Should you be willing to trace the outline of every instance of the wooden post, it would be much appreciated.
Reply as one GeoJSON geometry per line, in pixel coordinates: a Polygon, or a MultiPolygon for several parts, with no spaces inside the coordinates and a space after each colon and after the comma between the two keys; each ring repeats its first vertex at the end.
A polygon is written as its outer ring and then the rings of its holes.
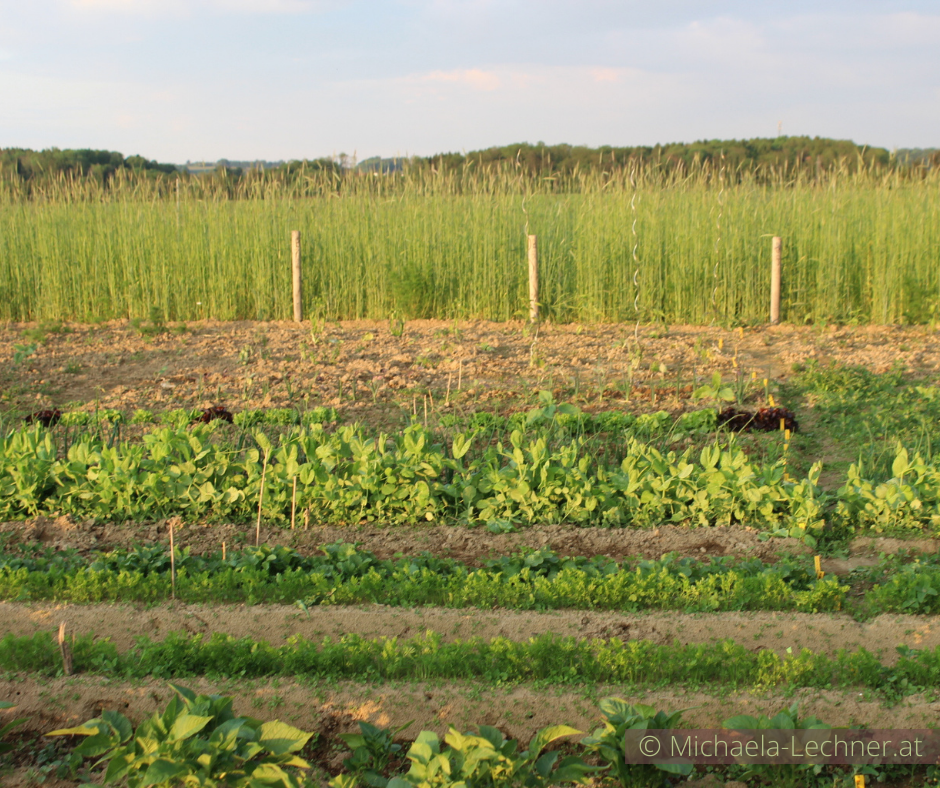
{"type": "Polygon", "coordinates": [[[175,562],[174,523],[175,518],[170,518],[169,523],[170,554],[171,568],[171,599],[175,599],[175,562]]]}
{"type": "Polygon", "coordinates": [[[269,462],[267,452],[264,456],[260,485],[258,509],[256,527],[256,534],[255,547],[259,546],[260,540],[260,529],[261,525],[262,509],[264,489],[267,463],[269,462]]]}
{"type": "Polygon", "coordinates": [[[291,238],[292,273],[293,293],[293,306],[294,322],[300,322],[303,320],[301,262],[300,231],[292,231],[291,238]]]}
{"type": "Polygon", "coordinates": [[[66,640],[66,623],[61,621],[58,632],[58,643],[63,665],[63,674],[67,676],[73,674],[73,659],[70,647],[66,640]]]}
{"type": "Polygon", "coordinates": [[[530,322],[537,323],[539,320],[539,291],[538,268],[537,235],[527,235],[527,241],[529,284],[529,316],[530,322]]]}
{"type": "Polygon", "coordinates": [[[295,530],[296,501],[297,485],[297,476],[294,475],[292,485],[291,517],[291,530],[295,530]]]}
{"type": "Polygon", "coordinates": [[[771,324],[777,325],[780,320],[781,278],[782,237],[773,237],[772,242],[771,290],[770,319],[771,324]]]}

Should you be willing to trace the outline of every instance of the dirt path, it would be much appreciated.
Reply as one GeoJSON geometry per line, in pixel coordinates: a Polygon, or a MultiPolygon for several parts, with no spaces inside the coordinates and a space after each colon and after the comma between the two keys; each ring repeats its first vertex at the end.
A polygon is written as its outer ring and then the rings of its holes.
{"type": "Polygon", "coordinates": [[[927,327],[798,327],[786,325],[741,329],[648,326],[641,329],[639,348],[633,342],[633,325],[542,325],[536,333],[520,323],[409,321],[401,336],[394,336],[385,320],[316,324],[202,321],[174,331],[136,330],[125,320],[99,325],[8,324],[0,330],[0,366],[6,397],[0,409],[25,411],[74,403],[107,408],[161,410],[222,404],[232,408],[327,404],[343,408],[348,418],[379,419],[411,403],[413,393],[450,391],[446,405],[437,395],[430,415],[498,400],[515,399],[539,388],[555,389],[593,404],[630,402],[631,408],[681,407],[675,393],[716,372],[778,381],[786,377],[794,364],[809,361],[855,363],[882,372],[897,362],[920,374],[935,375],[940,368],[940,333],[927,327]]]}
{"type": "MultiPolygon", "coordinates": [[[[749,692],[713,695],[693,690],[675,689],[638,692],[617,685],[601,685],[584,690],[561,687],[537,688],[527,685],[499,688],[464,682],[431,682],[367,684],[353,682],[299,683],[292,681],[210,681],[200,678],[179,682],[196,691],[234,696],[236,713],[267,719],[280,719],[303,729],[331,733],[358,731],[359,719],[390,728],[415,720],[399,739],[413,738],[422,728],[444,734],[449,724],[466,731],[481,723],[498,726],[507,735],[527,742],[538,729],[563,722],[588,733],[602,722],[597,701],[608,696],[622,697],[629,702],[649,704],[666,711],[688,709],[682,719],[692,727],[719,727],[723,720],[736,714],[773,714],[798,701],[801,715],[814,715],[831,725],[894,728],[928,727],[936,724],[940,703],[923,696],[911,696],[890,708],[867,692],[811,690],[784,695],[749,692]]],[[[121,712],[136,722],[164,707],[173,693],[166,682],[154,680],[127,682],[91,677],[73,677],[48,680],[19,676],[0,680],[0,697],[18,704],[12,711],[0,712],[0,721],[13,714],[27,718],[27,729],[43,731],[83,722],[109,709],[121,712]]]]}
{"type": "MultiPolygon", "coordinates": [[[[795,539],[767,538],[765,534],[745,526],[699,528],[668,525],[653,529],[621,529],[583,528],[562,525],[528,527],[516,533],[493,534],[483,528],[451,526],[399,526],[382,528],[372,525],[343,527],[315,526],[306,531],[277,528],[261,528],[262,544],[290,546],[305,555],[320,554],[320,546],[339,541],[352,542],[386,560],[400,554],[410,556],[426,551],[438,556],[451,557],[477,567],[487,559],[510,554],[524,548],[549,548],[564,556],[607,556],[615,559],[636,558],[657,559],[670,552],[698,558],[733,556],[772,562],[782,554],[811,555],[811,549],[795,539]]],[[[31,520],[0,523],[0,533],[15,543],[38,543],[56,549],[75,549],[84,554],[148,544],[169,544],[166,521],[152,521],[133,524],[102,523],[92,520],[78,521],[69,516],[51,518],[41,516],[31,520]]],[[[825,559],[822,568],[829,573],[844,574],[859,566],[873,565],[880,553],[893,554],[900,551],[937,553],[940,540],[861,537],[853,540],[845,557],[825,559]]],[[[225,541],[230,551],[254,543],[254,529],[247,526],[223,525],[184,525],[175,532],[177,548],[187,548],[194,554],[217,552],[225,541]]]]}
{"type": "Polygon", "coordinates": [[[898,660],[897,645],[929,650],[940,646],[940,617],[883,615],[863,624],[843,615],[763,612],[690,614],[665,612],[636,615],[574,611],[545,612],[430,608],[409,609],[372,605],[349,607],[313,607],[307,613],[293,606],[191,605],[172,603],[152,607],[121,605],[54,605],[38,603],[0,603],[0,631],[18,636],[56,630],[62,621],[71,633],[112,640],[120,651],[128,650],[140,634],[158,640],[173,632],[208,635],[218,632],[279,645],[293,635],[316,641],[353,634],[368,638],[411,638],[429,631],[440,633],[444,641],[503,638],[522,641],[548,633],[584,639],[648,640],[662,645],[707,643],[730,639],[753,651],[771,650],[782,656],[805,648],[832,656],[842,649],[865,648],[889,666],[898,660]]]}
{"type": "MultiPolygon", "coordinates": [[[[318,554],[322,545],[338,541],[354,542],[383,559],[393,558],[397,553],[416,555],[424,551],[478,565],[485,559],[518,551],[522,547],[549,548],[565,556],[609,556],[619,560],[628,557],[660,558],[665,553],[672,552],[699,557],[733,555],[773,560],[779,552],[808,553],[808,548],[795,539],[769,539],[754,529],[741,526],[705,528],[666,526],[654,529],[609,529],[562,526],[534,526],[511,534],[493,534],[485,529],[448,526],[399,526],[382,528],[371,525],[346,527],[314,526],[308,531],[279,528],[262,529],[261,540],[263,544],[291,546],[304,554],[318,554]]],[[[37,542],[58,549],[73,548],[84,552],[128,547],[139,544],[168,543],[168,530],[164,521],[123,524],[77,521],[70,517],[47,518],[41,516],[29,521],[0,523],[0,533],[9,533],[14,541],[37,542]]],[[[176,545],[196,553],[219,551],[224,540],[230,550],[254,541],[254,527],[229,525],[193,526],[180,527],[175,533],[176,545]]]]}

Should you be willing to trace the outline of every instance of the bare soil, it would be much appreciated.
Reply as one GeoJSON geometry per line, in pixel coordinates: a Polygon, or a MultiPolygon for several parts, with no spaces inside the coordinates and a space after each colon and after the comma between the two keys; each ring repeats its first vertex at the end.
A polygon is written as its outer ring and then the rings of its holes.
{"type": "Polygon", "coordinates": [[[40,631],[55,632],[63,621],[69,633],[111,640],[120,651],[130,650],[139,634],[159,641],[172,632],[208,635],[219,633],[280,645],[295,635],[313,641],[353,634],[368,638],[411,638],[432,631],[440,634],[445,642],[480,638],[487,641],[499,637],[521,642],[548,633],[580,639],[648,640],[661,645],[705,643],[732,640],[753,651],[772,650],[782,656],[805,649],[833,656],[840,650],[864,648],[890,666],[898,660],[897,645],[929,650],[940,646],[940,616],[883,615],[862,624],[845,615],[769,612],[687,614],[676,612],[629,614],[567,610],[542,612],[498,610],[423,608],[409,609],[378,605],[314,607],[305,612],[293,606],[195,605],[171,602],[157,606],[129,605],[60,605],[45,603],[0,603],[0,631],[24,637],[40,631]]]}
{"type": "MultiPolygon", "coordinates": [[[[211,681],[201,678],[178,682],[198,692],[234,696],[236,713],[267,719],[280,719],[307,731],[358,732],[358,720],[393,728],[414,721],[398,738],[413,738],[422,728],[444,734],[450,725],[466,731],[480,724],[496,725],[507,735],[526,741],[540,728],[564,722],[586,732],[600,725],[599,699],[610,696],[622,697],[629,702],[650,704],[667,711],[687,709],[682,719],[692,727],[720,727],[721,721],[735,714],[775,713],[797,701],[802,715],[815,715],[832,725],[895,728],[913,728],[935,726],[940,704],[931,697],[912,695],[890,707],[870,693],[848,690],[806,690],[784,696],[758,691],[714,695],[680,687],[637,692],[619,685],[538,688],[526,685],[496,687],[470,682],[387,682],[380,685],[349,682],[244,681],[211,681]]],[[[14,715],[27,717],[26,729],[46,731],[83,722],[108,709],[118,711],[136,722],[165,707],[173,692],[165,681],[151,680],[127,682],[88,676],[51,679],[17,676],[0,679],[0,696],[18,704],[15,709],[0,712],[0,721],[14,715]]]]}
{"type": "MultiPolygon", "coordinates": [[[[431,525],[380,527],[374,525],[350,526],[311,526],[309,530],[261,527],[261,544],[289,546],[304,555],[321,554],[321,546],[339,541],[351,542],[385,560],[399,555],[414,556],[426,551],[438,556],[455,558],[472,566],[480,566],[488,559],[510,554],[524,548],[548,548],[563,556],[605,556],[620,560],[637,557],[657,559],[668,553],[705,559],[726,556],[756,558],[771,564],[783,554],[810,555],[811,549],[796,539],[771,538],[748,526],[713,527],[661,526],[653,529],[621,528],[617,529],[583,528],[561,525],[528,527],[516,533],[494,534],[482,528],[431,525]]],[[[67,515],[0,523],[0,533],[12,544],[40,544],[57,550],[74,549],[83,554],[145,545],[162,544],[169,548],[168,526],[165,520],[130,523],[113,523],[74,519],[67,515]]],[[[858,567],[875,565],[881,553],[937,553],[940,541],[932,539],[903,539],[883,537],[859,537],[852,541],[844,558],[823,558],[822,569],[828,573],[845,574],[858,567]]],[[[220,551],[223,541],[230,550],[254,543],[254,527],[226,524],[201,525],[178,525],[175,532],[175,545],[197,555],[220,551]]]]}
{"type": "MultiPolygon", "coordinates": [[[[338,541],[354,542],[385,560],[398,554],[417,555],[424,551],[478,565],[488,558],[509,554],[523,547],[549,548],[565,556],[607,556],[619,559],[637,556],[656,558],[670,552],[699,557],[737,555],[773,560],[779,552],[806,553],[810,550],[796,539],[769,539],[754,529],[743,526],[696,528],[668,525],[653,529],[607,529],[564,526],[534,526],[515,533],[494,534],[483,528],[429,525],[412,526],[312,526],[308,529],[261,528],[261,544],[289,546],[307,555],[320,553],[320,546],[338,541]]],[[[62,516],[53,518],[41,516],[31,520],[0,523],[0,534],[7,534],[11,543],[39,543],[55,549],[75,549],[83,553],[149,544],[168,544],[168,521],[115,524],[62,516]]],[[[211,525],[178,525],[175,532],[175,544],[196,554],[219,551],[224,541],[230,550],[254,542],[254,525],[215,524],[211,525]]]]}
{"type": "MultiPolygon", "coordinates": [[[[15,418],[42,408],[103,408],[163,410],[223,405],[234,412],[248,408],[333,406],[345,420],[395,429],[405,414],[425,414],[432,425],[445,413],[464,414],[482,408],[506,414],[531,405],[541,388],[590,412],[615,408],[678,411],[701,405],[690,401],[691,390],[718,371],[728,380],[757,380],[752,388],[776,392],[797,365],[811,360],[861,365],[879,373],[899,364],[915,376],[935,380],[940,373],[940,333],[925,327],[767,327],[739,329],[645,326],[636,343],[633,325],[543,325],[536,331],[518,323],[411,321],[394,337],[387,322],[367,321],[322,324],[197,322],[186,327],[133,326],[119,321],[100,325],[9,324],[0,329],[0,415],[15,418]]],[[[0,633],[26,634],[67,624],[69,631],[111,638],[123,649],[135,635],[219,631],[278,643],[291,633],[313,638],[355,632],[370,636],[409,637],[433,628],[447,639],[498,636],[520,639],[549,631],[573,636],[691,643],[730,638],[753,649],[835,651],[863,646],[891,664],[899,644],[932,649],[940,640],[937,617],[883,616],[863,624],[841,615],[759,614],[692,615],[668,613],[632,616],[574,611],[546,613],[432,609],[412,610],[372,606],[302,610],[280,606],[72,606],[5,604],[0,605],[0,633]]],[[[201,677],[184,683],[200,691],[235,695],[238,713],[290,722],[335,742],[336,733],[356,731],[359,719],[391,727],[415,721],[399,738],[413,737],[419,730],[492,724],[524,742],[544,726],[566,722],[587,732],[599,724],[598,699],[612,694],[667,710],[689,709],[684,720],[693,727],[716,725],[734,713],[773,713],[799,700],[801,714],[813,714],[834,725],[917,728],[935,725],[940,709],[934,697],[912,696],[891,707],[867,691],[745,692],[715,696],[682,686],[639,693],[624,687],[493,687],[472,682],[322,683],[286,680],[211,682],[201,677]]],[[[548,547],[563,555],[657,558],[669,552],[704,558],[732,555],[772,561],[782,552],[808,554],[806,546],[792,540],[767,540],[749,528],[580,529],[567,526],[536,527],[497,536],[483,529],[439,527],[313,527],[309,531],[262,528],[262,542],[289,545],[308,554],[333,541],[352,541],[384,558],[429,551],[473,564],[526,547],[548,547]]],[[[110,708],[137,720],[165,706],[172,690],[161,680],[123,682],[89,676],[48,679],[25,675],[0,678],[0,698],[18,703],[0,717],[25,716],[28,730],[45,731],[82,722],[110,708]]],[[[0,525],[7,538],[88,552],[148,543],[168,544],[165,521],[119,524],[51,517],[0,525]]],[[[856,539],[845,557],[823,561],[824,571],[841,574],[876,561],[880,552],[937,551],[936,540],[856,539]]],[[[176,543],[197,553],[254,543],[245,525],[196,526],[179,529],[176,543]]],[[[843,459],[837,442],[820,435],[820,460],[843,459]]],[[[26,771],[0,777],[5,785],[34,785],[26,771]]],[[[797,416],[813,425],[812,402],[797,416]]]]}
{"type": "Polygon", "coordinates": [[[409,321],[401,336],[394,336],[387,321],[357,321],[322,324],[279,322],[197,322],[156,333],[142,333],[123,320],[99,325],[45,326],[15,322],[0,329],[0,365],[4,394],[0,408],[22,413],[45,407],[81,406],[160,411],[178,407],[281,407],[326,404],[342,408],[347,418],[375,421],[414,407],[414,397],[432,391],[431,415],[494,401],[512,401],[539,389],[552,389],[590,405],[679,408],[695,383],[716,370],[727,376],[767,378],[772,384],[786,378],[794,364],[810,361],[851,363],[882,372],[899,363],[918,375],[935,375],[940,369],[940,333],[927,327],[798,327],[786,325],[728,330],[714,327],[645,326],[634,343],[634,325],[543,325],[536,331],[520,323],[409,321]]]}
{"type": "MultiPolygon", "coordinates": [[[[541,728],[565,722],[587,735],[602,723],[598,705],[601,698],[612,696],[670,711],[684,709],[683,722],[690,727],[719,727],[723,720],[738,713],[771,715],[797,702],[801,714],[816,716],[833,725],[915,729],[933,726],[940,711],[940,704],[933,698],[917,694],[889,707],[865,691],[800,691],[784,696],[759,691],[712,695],[693,689],[676,688],[638,692],[628,687],[607,685],[585,688],[490,687],[468,682],[397,682],[378,685],[352,682],[329,683],[285,681],[212,681],[196,679],[181,683],[200,693],[232,695],[236,714],[282,720],[317,735],[301,754],[313,765],[310,775],[315,784],[325,785],[329,777],[344,770],[343,761],[350,753],[338,737],[343,733],[357,733],[359,721],[394,728],[412,723],[394,737],[406,746],[423,729],[444,735],[450,725],[468,733],[481,724],[493,725],[524,744],[541,728]]],[[[0,697],[9,698],[18,706],[0,713],[0,724],[18,714],[28,721],[11,738],[18,740],[17,767],[0,775],[4,786],[11,788],[76,788],[78,780],[56,778],[38,771],[36,753],[48,744],[38,737],[51,730],[80,724],[109,710],[120,712],[136,724],[164,707],[174,692],[165,681],[122,682],[88,676],[41,680],[26,675],[0,679],[0,697]]],[[[580,734],[550,746],[566,752],[581,738],[580,734]]],[[[410,763],[400,757],[389,773],[406,771],[410,763]]],[[[69,749],[68,740],[59,742],[59,757],[69,749]]],[[[727,783],[725,788],[742,788],[742,783],[727,783]]],[[[721,787],[721,779],[706,784],[721,787]]]]}

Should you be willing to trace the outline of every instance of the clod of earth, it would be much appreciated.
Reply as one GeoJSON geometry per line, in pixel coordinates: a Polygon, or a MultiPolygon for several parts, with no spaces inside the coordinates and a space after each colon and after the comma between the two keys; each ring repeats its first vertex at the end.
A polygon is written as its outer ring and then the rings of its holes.
{"type": "Polygon", "coordinates": [[[755,413],[745,410],[727,407],[718,414],[717,425],[735,431],[756,431],[771,432],[781,430],[781,421],[784,429],[794,432],[798,431],[798,423],[793,412],[786,408],[776,407],[761,408],[755,413]]]}
{"type": "Polygon", "coordinates": [[[37,411],[24,417],[24,422],[28,424],[39,423],[45,427],[49,427],[53,426],[59,422],[62,415],[60,410],[57,408],[37,411]]]}
{"type": "Polygon", "coordinates": [[[214,420],[221,420],[229,423],[233,423],[233,414],[223,406],[219,405],[207,408],[203,410],[201,415],[194,419],[192,423],[208,423],[214,420]]]}

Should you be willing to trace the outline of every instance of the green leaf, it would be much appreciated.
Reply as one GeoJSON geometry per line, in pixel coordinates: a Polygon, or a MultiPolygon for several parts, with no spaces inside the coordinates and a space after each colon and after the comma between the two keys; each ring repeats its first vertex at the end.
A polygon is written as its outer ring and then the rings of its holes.
{"type": "Polygon", "coordinates": [[[288,774],[279,765],[268,763],[264,763],[259,765],[251,771],[251,777],[252,781],[259,780],[265,783],[269,783],[288,784],[288,774]]]}
{"type": "Polygon", "coordinates": [[[214,718],[210,716],[201,716],[189,714],[184,714],[175,720],[169,732],[168,737],[169,741],[179,741],[187,739],[202,730],[214,718]]]}
{"type": "Polygon", "coordinates": [[[254,433],[254,439],[262,450],[265,457],[270,457],[273,445],[269,437],[263,432],[259,430],[254,433]]]}
{"type": "Polygon", "coordinates": [[[892,465],[892,472],[895,478],[901,478],[910,468],[908,451],[901,447],[892,465]]]}
{"type": "Polygon", "coordinates": [[[84,757],[98,757],[120,745],[118,738],[114,733],[110,734],[103,732],[97,735],[87,737],[83,742],[76,747],[74,751],[84,757]]]}
{"type": "Polygon", "coordinates": [[[549,743],[559,738],[572,735],[577,735],[583,732],[566,725],[556,725],[547,727],[539,731],[530,742],[529,747],[533,755],[537,755],[549,743]]]}
{"type": "Polygon", "coordinates": [[[133,727],[129,720],[123,715],[118,712],[107,710],[102,713],[102,720],[110,725],[118,735],[121,743],[127,742],[133,736],[133,727]]]}
{"type": "Polygon", "coordinates": [[[737,715],[725,720],[722,724],[722,728],[734,730],[753,730],[758,729],[759,724],[757,718],[749,715],[737,715]]]}
{"type": "Polygon", "coordinates": [[[688,776],[692,771],[694,767],[693,764],[656,764],[657,768],[661,771],[682,776],[688,776]]]}
{"type": "Polygon", "coordinates": [[[559,752],[549,752],[538,758],[534,765],[535,770],[542,778],[547,778],[550,772],[552,767],[559,756],[559,752]]]}
{"type": "Polygon", "coordinates": [[[280,755],[301,750],[313,734],[307,733],[280,721],[273,721],[262,724],[260,731],[259,743],[275,755],[280,755]]]}
{"type": "Polygon", "coordinates": [[[127,774],[134,763],[135,759],[132,753],[123,752],[117,751],[110,756],[110,761],[104,776],[104,783],[109,784],[117,781],[121,779],[127,774]]]}
{"type": "Polygon", "coordinates": [[[465,456],[472,444],[472,439],[468,439],[464,434],[458,434],[454,436],[452,450],[452,455],[454,459],[458,460],[465,456]]]}
{"type": "Polygon", "coordinates": [[[140,784],[140,788],[168,783],[190,771],[185,765],[165,759],[157,759],[152,763],[144,774],[140,784]]]}
{"type": "Polygon", "coordinates": [[[80,726],[64,729],[59,729],[46,733],[45,736],[53,737],[56,736],[70,736],[75,735],[88,736],[97,735],[100,731],[99,724],[101,720],[95,719],[87,722],[80,726]]]}
{"type": "Polygon", "coordinates": [[[365,747],[365,738],[360,734],[339,734],[339,738],[341,738],[352,751],[360,747],[365,747]]]}
{"type": "Polygon", "coordinates": [[[189,689],[169,682],[169,686],[182,698],[190,702],[195,702],[197,697],[196,693],[189,689]]]}

